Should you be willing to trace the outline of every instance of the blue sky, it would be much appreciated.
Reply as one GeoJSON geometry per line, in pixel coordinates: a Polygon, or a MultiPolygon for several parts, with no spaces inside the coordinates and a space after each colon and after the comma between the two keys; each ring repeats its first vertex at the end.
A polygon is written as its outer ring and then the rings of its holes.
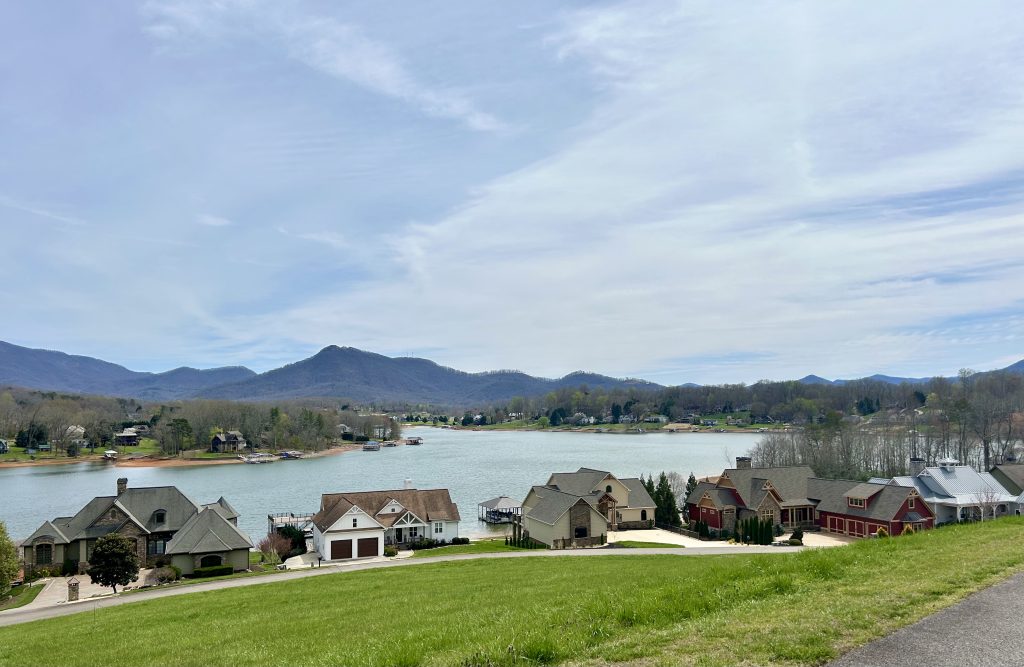
{"type": "Polygon", "coordinates": [[[155,0],[141,3],[4,3],[0,8],[0,305],[0,340],[105,358],[140,370],[243,364],[264,371],[337,343],[394,355],[418,355],[470,371],[509,367],[549,376],[582,369],[672,383],[714,383],[803,376],[924,375],[1003,366],[1024,357],[1024,18],[1016,3],[987,3],[983,12],[960,3],[752,3],[741,14],[719,3],[371,3],[155,0]]]}

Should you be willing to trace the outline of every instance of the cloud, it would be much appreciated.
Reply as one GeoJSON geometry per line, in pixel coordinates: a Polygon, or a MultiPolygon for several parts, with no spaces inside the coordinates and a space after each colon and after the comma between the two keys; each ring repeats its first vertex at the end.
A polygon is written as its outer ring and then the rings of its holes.
{"type": "Polygon", "coordinates": [[[247,1],[209,3],[202,0],[169,0],[147,3],[145,12],[151,19],[145,30],[157,40],[206,39],[222,40],[248,33],[269,37],[268,44],[281,44],[286,56],[328,76],[351,83],[374,93],[402,101],[433,117],[456,120],[477,131],[499,131],[507,127],[497,117],[480,109],[465,95],[449,88],[428,85],[415,77],[404,60],[392,47],[368,37],[356,26],[325,16],[311,16],[291,3],[247,1]]]}
{"type": "Polygon", "coordinates": [[[341,234],[327,230],[307,232],[292,232],[282,227],[277,227],[277,230],[282,234],[290,237],[308,241],[327,246],[335,250],[343,250],[349,248],[349,244],[341,234]]]}
{"type": "Polygon", "coordinates": [[[0,195],[0,206],[34,215],[34,216],[54,221],[73,226],[83,226],[88,224],[85,220],[75,217],[56,213],[46,208],[24,203],[4,195],[0,195]]]}
{"type": "Polygon", "coordinates": [[[202,214],[197,217],[197,223],[207,226],[216,227],[220,227],[232,225],[232,221],[226,218],[211,214],[202,214]]]}

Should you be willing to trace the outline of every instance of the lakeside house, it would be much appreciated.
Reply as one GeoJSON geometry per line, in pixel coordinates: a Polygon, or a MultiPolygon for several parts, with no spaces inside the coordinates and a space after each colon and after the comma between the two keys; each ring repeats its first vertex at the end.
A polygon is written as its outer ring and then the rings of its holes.
{"type": "Polygon", "coordinates": [[[737,457],[737,468],[724,470],[714,481],[701,481],[686,499],[686,515],[691,522],[702,521],[715,535],[722,532],[735,533],[737,521],[752,518],[771,521],[774,526],[790,528],[816,528],[829,532],[856,537],[872,535],[882,527],[890,534],[900,534],[908,526],[916,531],[931,528],[935,525],[935,515],[916,488],[883,483],[818,478],[809,466],[753,468],[749,457],[737,457]]]}
{"type": "Polygon", "coordinates": [[[140,444],[141,437],[134,428],[126,428],[114,435],[114,441],[116,446],[136,446],[140,444]]]}
{"type": "Polygon", "coordinates": [[[254,544],[237,526],[238,514],[223,496],[217,502],[200,505],[173,486],[128,488],[126,477],[117,480],[116,495],[95,497],[74,515],[46,521],[22,543],[23,558],[27,568],[71,562],[79,573],[86,569],[97,538],[115,533],[134,540],[140,561],[150,565],[159,557],[165,557],[185,574],[191,574],[196,568],[218,565],[232,565],[236,572],[249,568],[248,553],[254,544]]]}
{"type": "Polygon", "coordinates": [[[421,490],[406,488],[400,490],[330,493],[322,495],[320,509],[312,518],[314,548],[323,560],[331,561],[383,556],[384,545],[401,546],[424,539],[448,541],[458,536],[459,509],[451,499],[448,489],[433,489],[421,490]]]}
{"type": "Polygon", "coordinates": [[[247,442],[240,431],[232,430],[233,431],[221,432],[216,433],[211,440],[210,451],[218,453],[231,452],[235,452],[247,448],[247,442]]]}
{"type": "Polygon", "coordinates": [[[938,461],[936,466],[927,466],[925,460],[915,457],[910,460],[910,475],[890,478],[873,478],[868,481],[916,489],[926,504],[932,509],[937,523],[941,524],[1000,516],[1013,512],[1017,507],[1018,494],[1010,493],[992,473],[980,473],[970,466],[962,465],[956,459],[946,458],[938,461]]]}
{"type": "Polygon", "coordinates": [[[589,546],[602,543],[609,531],[648,528],[654,528],[655,504],[639,478],[618,478],[610,472],[580,467],[576,472],[553,473],[545,485],[532,486],[522,504],[522,512],[519,525],[530,538],[552,547],[589,546]]]}

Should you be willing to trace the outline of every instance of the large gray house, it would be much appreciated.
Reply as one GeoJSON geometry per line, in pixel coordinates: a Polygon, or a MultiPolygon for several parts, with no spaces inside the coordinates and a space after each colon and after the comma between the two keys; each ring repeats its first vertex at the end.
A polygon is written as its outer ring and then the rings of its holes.
{"type": "Polygon", "coordinates": [[[24,561],[27,568],[72,562],[80,572],[86,568],[97,538],[114,533],[135,539],[140,560],[145,564],[151,564],[159,558],[164,557],[188,575],[196,568],[219,565],[232,565],[235,571],[247,570],[249,565],[248,552],[253,547],[252,540],[236,527],[238,514],[223,497],[213,503],[200,505],[173,486],[128,488],[126,477],[117,480],[117,495],[95,497],[73,516],[61,517],[46,522],[22,543],[24,561]]]}

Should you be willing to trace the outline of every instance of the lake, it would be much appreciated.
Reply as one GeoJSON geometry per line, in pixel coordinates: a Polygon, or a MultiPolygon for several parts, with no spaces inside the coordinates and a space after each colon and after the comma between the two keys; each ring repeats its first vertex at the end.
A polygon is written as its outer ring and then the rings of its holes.
{"type": "Polygon", "coordinates": [[[25,538],[45,520],[77,512],[91,497],[115,494],[117,477],[128,477],[129,486],[175,485],[199,504],[213,502],[223,495],[240,512],[239,526],[257,542],[265,533],[268,512],[316,512],[322,493],[402,488],[405,478],[418,488],[448,488],[461,513],[460,535],[505,534],[505,526],[491,526],[477,521],[477,503],[502,494],[521,500],[532,485],[544,483],[553,471],[573,471],[582,466],[606,470],[624,478],[666,471],[703,475],[716,474],[733,465],[734,457],[748,452],[761,435],[737,433],[679,433],[616,434],[510,431],[462,431],[421,427],[403,429],[406,436],[422,436],[424,445],[383,448],[378,452],[354,452],[306,460],[282,461],[267,465],[222,465],[161,468],[119,468],[103,463],[91,463],[0,469],[0,515],[13,539],[25,538]]]}

